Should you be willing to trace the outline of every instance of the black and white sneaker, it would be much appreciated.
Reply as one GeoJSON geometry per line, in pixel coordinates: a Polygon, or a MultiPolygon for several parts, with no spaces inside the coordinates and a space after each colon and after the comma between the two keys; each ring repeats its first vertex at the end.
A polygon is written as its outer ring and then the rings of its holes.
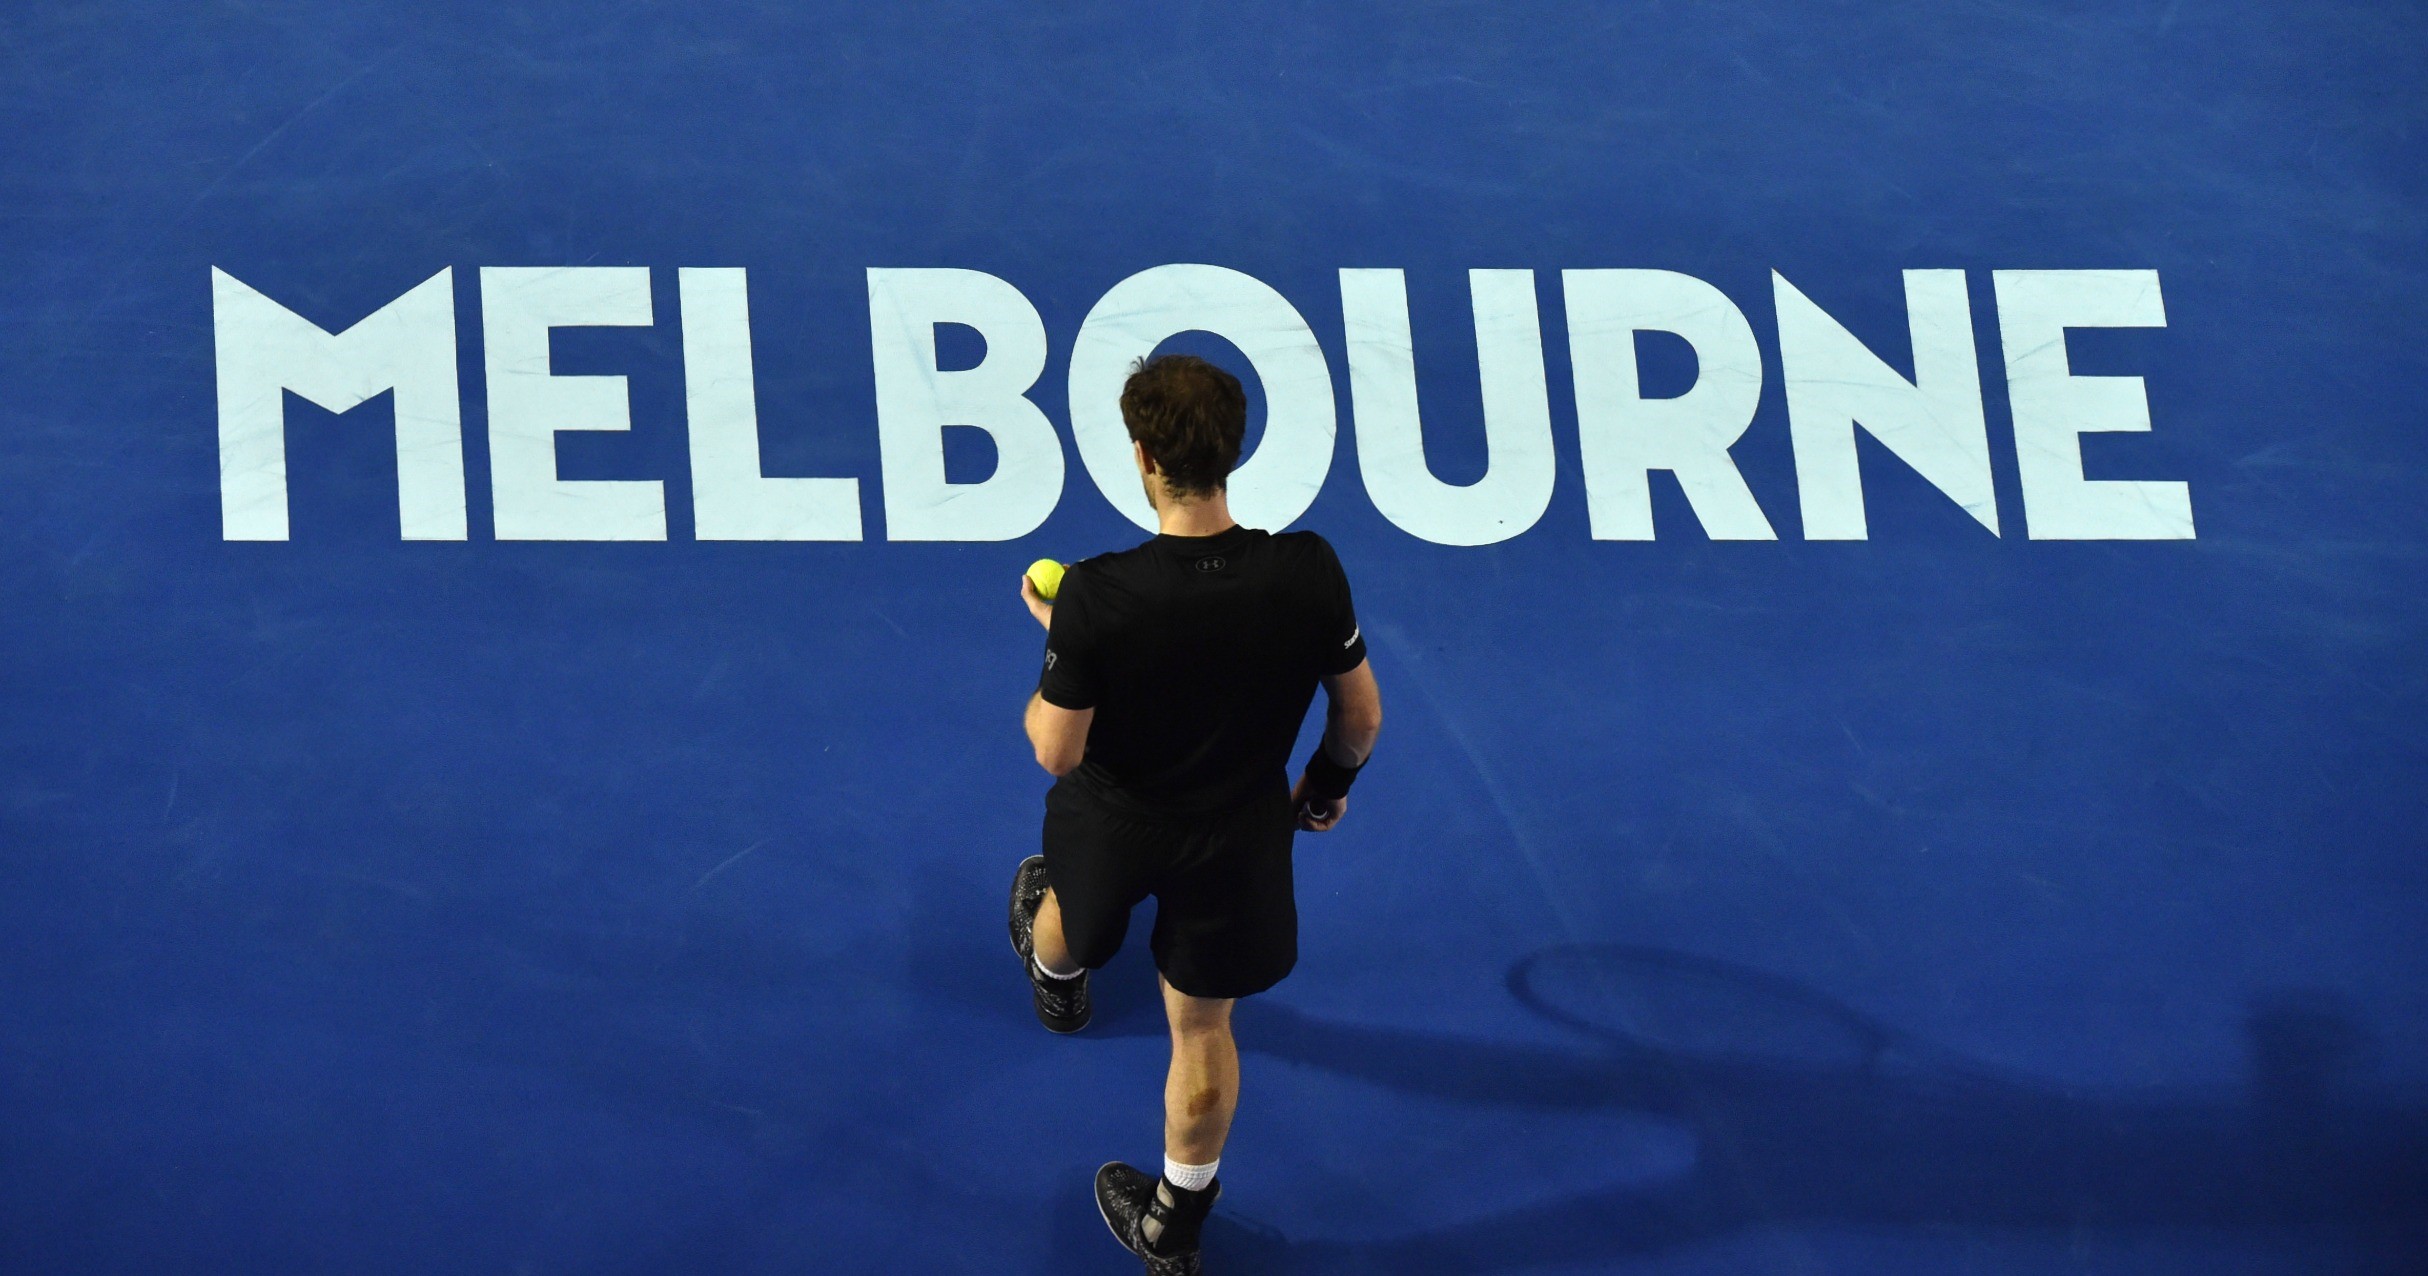
{"type": "Polygon", "coordinates": [[[1040,972],[1034,959],[1033,923],[1048,887],[1043,855],[1034,855],[1020,863],[1011,892],[1009,925],[1012,945],[1021,958],[1032,987],[1037,1017],[1046,1027],[1058,1033],[1074,1033],[1085,1027],[1091,1018],[1086,971],[1068,980],[1053,979],[1040,972]]]}
{"type": "Polygon", "coordinates": [[[1219,1179],[1196,1192],[1169,1187],[1174,1202],[1168,1205],[1158,1192],[1162,1180],[1118,1161],[1101,1166],[1095,1181],[1095,1192],[1101,1215],[1117,1239],[1143,1262],[1147,1276],[1201,1276],[1199,1240],[1205,1221],[1220,1191],[1219,1179]],[[1143,1224],[1152,1217],[1162,1229],[1153,1243],[1146,1239],[1143,1224]]]}

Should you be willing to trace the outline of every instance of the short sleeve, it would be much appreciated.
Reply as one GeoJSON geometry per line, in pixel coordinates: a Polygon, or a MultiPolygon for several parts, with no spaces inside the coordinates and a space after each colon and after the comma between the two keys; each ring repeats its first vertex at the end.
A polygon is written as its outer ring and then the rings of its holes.
{"type": "Polygon", "coordinates": [[[1367,659],[1367,648],[1355,615],[1349,584],[1338,558],[1327,541],[1315,535],[1319,576],[1315,586],[1319,612],[1315,631],[1320,645],[1317,664],[1320,675],[1330,677],[1350,672],[1367,659]]]}
{"type": "Polygon", "coordinates": [[[1066,574],[1054,602],[1038,692],[1047,703],[1069,710],[1092,709],[1099,703],[1101,673],[1094,655],[1097,635],[1088,606],[1085,573],[1075,564],[1066,574]]]}

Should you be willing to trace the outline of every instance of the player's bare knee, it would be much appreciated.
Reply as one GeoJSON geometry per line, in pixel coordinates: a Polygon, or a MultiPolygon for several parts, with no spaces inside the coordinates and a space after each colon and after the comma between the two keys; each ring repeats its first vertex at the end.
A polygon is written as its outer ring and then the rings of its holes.
{"type": "Polygon", "coordinates": [[[1225,1001],[1213,1002],[1182,998],[1169,1003],[1167,1007],[1169,1021],[1174,1037],[1190,1039],[1218,1038],[1229,1035],[1231,1002],[1225,1001]]]}
{"type": "Polygon", "coordinates": [[[1198,1024],[1185,1024],[1174,1023],[1171,1029],[1176,1047],[1195,1048],[1217,1045],[1230,1039],[1230,1031],[1227,1023],[1198,1024]]]}

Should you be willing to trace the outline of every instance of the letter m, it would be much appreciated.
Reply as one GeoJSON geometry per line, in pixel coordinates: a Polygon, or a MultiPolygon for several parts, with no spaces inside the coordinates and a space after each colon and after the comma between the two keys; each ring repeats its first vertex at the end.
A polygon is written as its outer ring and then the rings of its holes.
{"type": "Polygon", "coordinates": [[[339,334],[331,334],[214,266],[212,271],[223,530],[223,540],[284,541],[289,535],[283,392],[290,390],[324,409],[343,413],[382,393],[393,391],[400,526],[406,540],[465,540],[467,530],[451,268],[440,272],[339,334]]]}

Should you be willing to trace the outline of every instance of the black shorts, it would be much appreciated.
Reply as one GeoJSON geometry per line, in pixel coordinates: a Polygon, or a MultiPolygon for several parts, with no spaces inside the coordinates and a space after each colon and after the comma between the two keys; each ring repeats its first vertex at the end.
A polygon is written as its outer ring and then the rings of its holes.
{"type": "Polygon", "coordinates": [[[1158,967],[1171,986],[1189,996],[1220,999],[1249,996],[1275,986],[1296,965],[1297,926],[1291,853],[1296,824],[1286,780],[1277,773],[1274,783],[1233,809],[1192,819],[1152,817],[1114,804],[1067,777],[1047,792],[1042,848],[1071,954],[1084,968],[1098,968],[1109,962],[1124,941],[1132,908],[1152,894],[1159,902],[1150,944],[1158,967]]]}

